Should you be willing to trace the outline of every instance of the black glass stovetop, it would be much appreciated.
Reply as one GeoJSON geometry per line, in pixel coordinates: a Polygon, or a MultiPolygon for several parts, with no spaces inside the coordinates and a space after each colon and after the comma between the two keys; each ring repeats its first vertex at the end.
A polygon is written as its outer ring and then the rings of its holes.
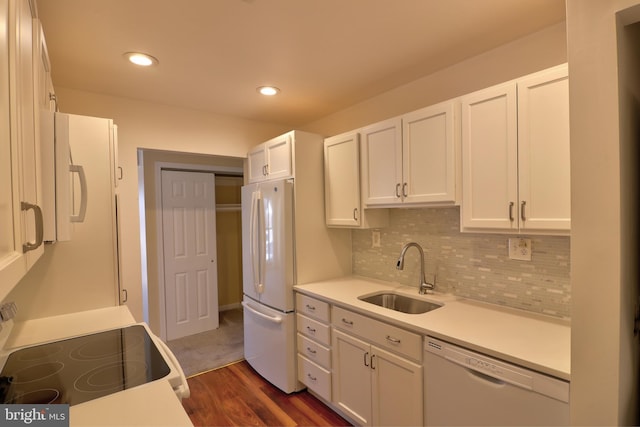
{"type": "Polygon", "coordinates": [[[0,374],[0,403],[9,404],[78,404],[162,378],[170,374],[170,369],[142,324],[127,327],[63,340],[21,349],[10,354],[0,374]]]}

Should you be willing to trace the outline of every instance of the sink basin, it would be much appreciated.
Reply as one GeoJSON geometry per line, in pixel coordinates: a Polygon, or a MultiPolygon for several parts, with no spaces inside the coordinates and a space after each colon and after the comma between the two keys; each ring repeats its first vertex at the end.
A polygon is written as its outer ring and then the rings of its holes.
{"type": "Polygon", "coordinates": [[[360,300],[386,308],[405,313],[412,314],[420,314],[428,312],[441,307],[441,305],[423,300],[403,295],[388,292],[384,292],[364,297],[364,296],[359,297],[360,300]]]}

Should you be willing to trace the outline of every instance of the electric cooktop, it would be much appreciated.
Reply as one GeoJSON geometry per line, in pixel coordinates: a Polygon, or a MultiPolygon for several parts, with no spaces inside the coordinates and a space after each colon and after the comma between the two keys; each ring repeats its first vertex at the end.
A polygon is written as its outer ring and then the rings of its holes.
{"type": "Polygon", "coordinates": [[[0,373],[0,403],[9,404],[78,404],[163,378],[170,373],[170,369],[142,324],[131,326],[20,349],[11,353],[0,373]]]}

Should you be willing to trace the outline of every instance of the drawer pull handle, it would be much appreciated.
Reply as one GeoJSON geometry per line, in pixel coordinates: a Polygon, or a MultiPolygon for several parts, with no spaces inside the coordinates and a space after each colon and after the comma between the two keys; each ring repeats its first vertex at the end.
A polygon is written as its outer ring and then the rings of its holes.
{"type": "Polygon", "coordinates": [[[342,322],[347,325],[352,326],[353,326],[354,322],[346,319],[344,318],[342,318],[342,322]]]}
{"type": "Polygon", "coordinates": [[[316,331],[317,330],[308,326],[306,327],[309,332],[311,333],[315,333],[316,331]]]}
{"type": "Polygon", "coordinates": [[[307,351],[312,354],[314,355],[318,352],[317,351],[309,347],[307,347],[307,351]]]}
{"type": "Polygon", "coordinates": [[[311,311],[315,311],[316,309],[316,307],[308,304],[306,304],[306,308],[311,311]]]}
{"type": "Polygon", "coordinates": [[[389,335],[387,335],[386,338],[386,340],[392,343],[397,345],[401,343],[401,340],[393,337],[389,335]]]}
{"type": "Polygon", "coordinates": [[[310,380],[315,382],[317,381],[317,377],[312,376],[309,372],[307,375],[310,380]]]}

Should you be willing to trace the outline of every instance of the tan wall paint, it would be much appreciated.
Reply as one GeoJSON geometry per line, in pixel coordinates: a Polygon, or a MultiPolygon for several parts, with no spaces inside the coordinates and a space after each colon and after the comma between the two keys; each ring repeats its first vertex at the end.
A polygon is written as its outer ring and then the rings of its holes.
{"type": "Polygon", "coordinates": [[[129,306],[136,320],[143,321],[142,304],[140,242],[140,225],[138,213],[138,187],[137,148],[143,148],[229,156],[244,157],[249,149],[261,142],[289,130],[282,126],[217,115],[198,111],[142,102],[56,87],[60,110],[68,113],[112,118],[118,126],[119,146],[119,163],[125,174],[118,190],[121,200],[122,270],[123,282],[129,293],[129,306]]]}
{"type": "Polygon", "coordinates": [[[565,23],[562,22],[444,69],[392,90],[304,126],[306,130],[328,136],[334,135],[401,114],[459,96],[536,71],[566,62],[566,40],[565,23]]]}
{"type": "Polygon", "coordinates": [[[619,105],[616,12],[639,3],[634,0],[588,1],[582,0],[567,0],[568,58],[570,73],[572,208],[572,248],[571,252],[572,300],[572,368],[571,417],[573,425],[615,425],[638,424],[637,340],[633,336],[633,311],[637,294],[637,283],[627,282],[628,265],[637,263],[637,253],[621,254],[628,223],[627,206],[622,191],[628,183],[621,181],[621,141],[619,115],[626,116],[626,105],[619,105]]]}
{"type": "Polygon", "coordinates": [[[216,177],[216,201],[218,209],[216,213],[217,229],[218,264],[219,302],[220,307],[231,306],[239,306],[242,300],[242,247],[241,240],[242,228],[240,208],[221,211],[220,207],[227,204],[236,205],[241,205],[241,187],[243,183],[242,178],[222,177],[216,177]]]}

